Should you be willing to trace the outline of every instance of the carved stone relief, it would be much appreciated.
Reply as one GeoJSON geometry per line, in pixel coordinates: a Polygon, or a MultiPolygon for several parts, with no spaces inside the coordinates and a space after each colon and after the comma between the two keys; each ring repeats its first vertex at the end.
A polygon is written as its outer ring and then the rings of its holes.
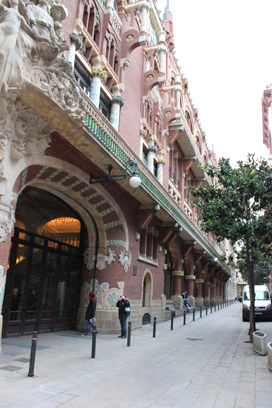
{"type": "MultiPolygon", "coordinates": [[[[106,267],[106,262],[109,265],[114,261],[116,256],[115,251],[108,247],[109,255],[102,254],[98,254],[97,257],[97,261],[96,268],[100,270],[104,270],[106,267]]],[[[90,270],[94,268],[95,254],[95,249],[93,248],[87,248],[84,254],[84,261],[88,269],[90,270]]]]}
{"type": "Polygon", "coordinates": [[[124,271],[127,272],[129,267],[130,267],[132,258],[131,253],[129,251],[123,250],[119,255],[119,261],[124,268],[124,271]]]}

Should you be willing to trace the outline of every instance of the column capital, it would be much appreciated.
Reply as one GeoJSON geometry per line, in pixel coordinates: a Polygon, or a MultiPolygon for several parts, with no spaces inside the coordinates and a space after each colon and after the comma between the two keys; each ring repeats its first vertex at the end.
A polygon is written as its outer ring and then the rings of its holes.
{"type": "Polygon", "coordinates": [[[184,271],[172,271],[172,276],[184,276],[184,271]]]}
{"type": "Polygon", "coordinates": [[[195,280],[196,278],[196,276],[194,275],[186,275],[185,278],[187,280],[195,280]]]}
{"type": "Polygon", "coordinates": [[[101,67],[94,67],[94,66],[91,68],[92,72],[92,73],[94,77],[98,77],[103,81],[105,81],[107,77],[107,71],[101,67]]]}
{"type": "Polygon", "coordinates": [[[113,104],[117,104],[121,107],[123,106],[125,102],[125,98],[124,98],[120,95],[113,95],[112,102],[113,104]]]}
{"type": "Polygon", "coordinates": [[[141,128],[140,130],[140,134],[144,139],[147,135],[147,130],[143,128],[141,128]]]}
{"type": "Polygon", "coordinates": [[[83,38],[78,34],[73,32],[73,33],[70,34],[71,43],[75,45],[76,50],[80,49],[81,47],[82,49],[83,43],[83,38]]]}

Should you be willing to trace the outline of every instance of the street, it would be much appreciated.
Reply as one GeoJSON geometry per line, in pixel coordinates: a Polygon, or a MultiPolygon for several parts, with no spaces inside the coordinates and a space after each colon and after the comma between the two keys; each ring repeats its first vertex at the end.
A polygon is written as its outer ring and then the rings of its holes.
{"type": "MultiPolygon", "coordinates": [[[[227,307],[207,314],[203,309],[202,319],[197,311],[194,322],[192,313],[187,315],[186,325],[183,325],[183,317],[175,318],[172,332],[170,320],[157,325],[156,338],[153,338],[153,326],[145,326],[141,329],[132,331],[131,346],[127,348],[127,340],[111,335],[97,335],[96,358],[91,358],[92,337],[82,338],[78,332],[72,331],[50,333],[38,335],[34,377],[28,377],[31,336],[3,339],[0,363],[0,408],[53,408],[57,407],[66,408],[94,407],[99,408],[157,408],[161,407],[212,408],[271,408],[271,382],[272,374],[269,370],[267,357],[256,354],[248,341],[248,322],[242,322],[241,303],[235,303],[227,307]]],[[[267,334],[268,341],[272,341],[272,322],[257,322],[257,328],[267,334]]]]}

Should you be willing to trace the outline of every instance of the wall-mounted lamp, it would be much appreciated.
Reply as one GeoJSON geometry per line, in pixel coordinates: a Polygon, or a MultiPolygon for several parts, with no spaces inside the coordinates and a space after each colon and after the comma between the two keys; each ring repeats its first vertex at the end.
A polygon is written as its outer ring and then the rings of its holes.
{"type": "Polygon", "coordinates": [[[127,161],[129,162],[126,162],[125,174],[121,175],[111,175],[111,173],[113,169],[112,165],[108,165],[107,167],[108,171],[108,175],[104,176],[98,176],[96,177],[92,175],[90,175],[90,184],[101,183],[106,182],[119,181],[124,180],[127,176],[128,166],[132,166],[136,167],[129,181],[131,187],[136,188],[140,186],[141,184],[141,180],[136,171],[137,163],[131,160],[127,161]],[[94,178],[95,180],[92,179],[94,178]]]}
{"type": "Polygon", "coordinates": [[[216,256],[214,259],[214,262],[218,262],[218,258],[216,256]]]}

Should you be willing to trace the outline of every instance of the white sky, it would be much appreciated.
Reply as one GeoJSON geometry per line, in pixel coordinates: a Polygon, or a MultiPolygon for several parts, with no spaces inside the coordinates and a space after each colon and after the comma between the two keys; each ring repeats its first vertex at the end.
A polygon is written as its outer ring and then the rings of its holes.
{"type": "MultiPolygon", "coordinates": [[[[173,15],[175,50],[183,75],[189,79],[189,91],[195,107],[198,108],[199,119],[203,129],[206,133],[206,137],[210,150],[213,144],[215,153],[223,157],[230,157],[232,165],[238,160],[245,161],[248,153],[255,153],[257,157],[268,158],[269,153],[262,141],[262,114],[261,99],[266,86],[272,82],[272,0],[201,0],[170,0],[170,10],[173,15]]],[[[156,7],[162,11],[162,17],[167,0],[158,0],[156,7]]]]}

